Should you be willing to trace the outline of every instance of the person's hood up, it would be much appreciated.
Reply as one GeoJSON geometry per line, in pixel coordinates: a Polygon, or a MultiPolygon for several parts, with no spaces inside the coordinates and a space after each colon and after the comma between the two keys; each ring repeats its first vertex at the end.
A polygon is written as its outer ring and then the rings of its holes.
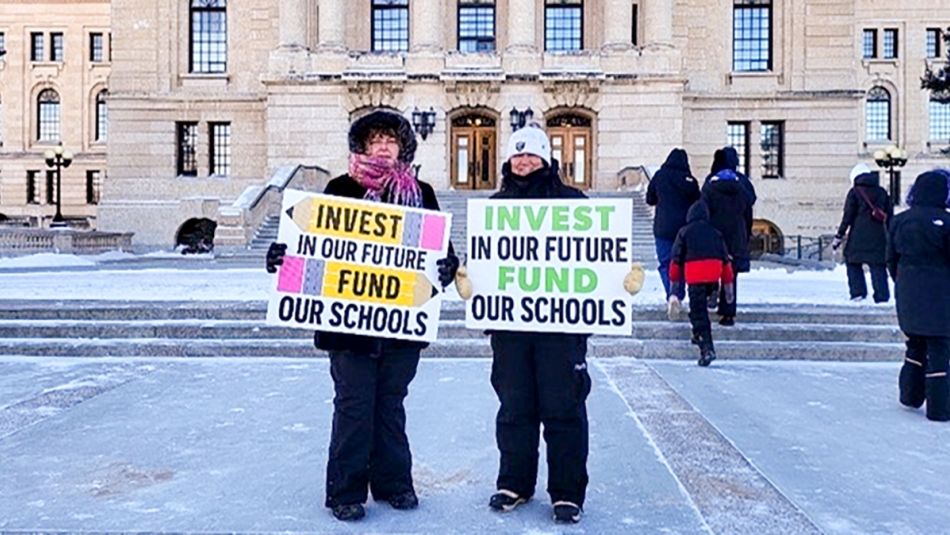
{"type": "Polygon", "coordinates": [[[689,176],[693,176],[689,165],[688,156],[685,150],[678,148],[673,148],[662,165],[660,171],[674,171],[689,176]]]}
{"type": "Polygon", "coordinates": [[[714,156],[714,160],[711,169],[711,174],[714,175],[723,170],[729,170],[736,171],[739,164],[739,159],[737,151],[733,147],[729,146],[715,151],[714,156]]]}
{"type": "Polygon", "coordinates": [[[353,122],[349,132],[349,151],[356,154],[364,154],[368,137],[371,131],[375,129],[391,130],[395,133],[400,146],[399,161],[408,164],[414,160],[417,144],[415,134],[409,121],[401,115],[393,112],[382,110],[378,110],[370,113],[353,122]]]}
{"type": "Polygon", "coordinates": [[[702,199],[694,203],[688,210],[686,219],[687,223],[692,223],[698,221],[708,221],[710,218],[710,213],[707,205],[702,199]]]}
{"type": "Polygon", "coordinates": [[[918,176],[908,196],[908,204],[917,207],[932,207],[944,209],[950,207],[950,172],[942,169],[937,169],[923,173],[918,176]]]}
{"type": "Polygon", "coordinates": [[[869,172],[858,175],[854,180],[854,185],[867,186],[875,187],[880,185],[879,174],[870,170],[869,172]]]}
{"type": "Polygon", "coordinates": [[[851,183],[855,183],[855,181],[859,176],[873,172],[867,164],[862,162],[857,164],[852,168],[850,172],[849,177],[851,183]]]}

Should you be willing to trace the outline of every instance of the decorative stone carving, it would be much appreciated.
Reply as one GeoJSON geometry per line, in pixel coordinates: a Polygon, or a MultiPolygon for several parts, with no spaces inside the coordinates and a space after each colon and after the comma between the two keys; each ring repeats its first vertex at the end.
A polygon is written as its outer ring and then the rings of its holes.
{"type": "Polygon", "coordinates": [[[498,103],[500,92],[500,82],[493,81],[471,82],[448,82],[445,87],[449,110],[462,107],[479,107],[493,109],[499,109],[498,103]]]}
{"type": "Polygon", "coordinates": [[[383,106],[397,109],[401,109],[400,105],[404,89],[402,81],[352,81],[347,83],[347,91],[345,97],[345,104],[349,112],[368,106],[377,107],[383,106]]]}
{"type": "Polygon", "coordinates": [[[547,109],[562,107],[570,108],[581,107],[589,109],[595,112],[599,112],[601,108],[599,86],[599,82],[595,80],[575,80],[573,81],[544,81],[543,86],[545,102],[547,109]]]}

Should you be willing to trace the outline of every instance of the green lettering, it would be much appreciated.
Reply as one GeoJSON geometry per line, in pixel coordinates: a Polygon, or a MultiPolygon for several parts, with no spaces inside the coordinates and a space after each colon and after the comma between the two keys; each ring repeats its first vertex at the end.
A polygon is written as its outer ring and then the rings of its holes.
{"type": "Polygon", "coordinates": [[[533,267],[529,268],[521,267],[519,270],[519,286],[522,291],[529,292],[537,291],[540,287],[541,281],[541,269],[538,267],[533,267]],[[530,273],[531,278],[527,277],[530,273]]]}
{"type": "Polygon", "coordinates": [[[547,206],[525,206],[526,218],[532,231],[539,231],[542,226],[549,207],[547,206]],[[537,209],[537,212],[534,210],[537,209]]]}
{"type": "Polygon", "coordinates": [[[514,278],[513,275],[515,268],[511,266],[499,266],[499,275],[498,277],[499,291],[505,291],[510,283],[512,283],[514,278]]]}
{"type": "Polygon", "coordinates": [[[484,220],[485,224],[485,230],[490,232],[493,228],[493,213],[494,211],[492,205],[486,205],[485,208],[484,220]]]}
{"type": "Polygon", "coordinates": [[[579,231],[586,231],[592,229],[591,206],[577,206],[574,213],[575,223],[572,230],[579,231]]]}
{"type": "Polygon", "coordinates": [[[598,280],[595,272],[588,268],[578,268],[574,274],[574,292],[582,294],[585,293],[592,293],[598,287],[598,280]]]}
{"type": "Polygon", "coordinates": [[[614,213],[615,207],[613,206],[598,206],[594,208],[600,216],[600,231],[609,231],[609,224],[610,216],[614,213]]]}
{"type": "Polygon", "coordinates": [[[497,230],[502,231],[506,230],[520,231],[520,220],[521,206],[498,206],[498,221],[497,230]]]}
{"type": "Polygon", "coordinates": [[[568,293],[570,290],[569,286],[570,274],[570,270],[567,268],[546,268],[546,278],[545,291],[551,294],[556,286],[559,293],[568,293]]]}
{"type": "Polygon", "coordinates": [[[552,231],[559,232],[565,232],[569,230],[568,221],[569,212],[568,214],[569,207],[565,206],[557,206],[552,209],[552,231]]]}

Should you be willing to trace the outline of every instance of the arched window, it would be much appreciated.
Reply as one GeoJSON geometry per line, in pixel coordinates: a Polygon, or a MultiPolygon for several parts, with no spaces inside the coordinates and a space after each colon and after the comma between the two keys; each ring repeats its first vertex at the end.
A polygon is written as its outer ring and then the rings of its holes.
{"type": "Polygon", "coordinates": [[[190,45],[191,50],[190,61],[190,72],[197,73],[225,73],[227,69],[227,0],[191,0],[190,7],[191,22],[190,45]]]}
{"type": "Polygon", "coordinates": [[[868,91],[866,102],[866,141],[873,142],[879,142],[891,140],[891,97],[889,92],[882,87],[877,86],[868,91]]]}
{"type": "Polygon", "coordinates": [[[56,142],[60,140],[60,98],[57,92],[52,89],[45,89],[37,96],[37,140],[43,142],[56,142]]]}
{"type": "Polygon", "coordinates": [[[96,117],[95,136],[94,140],[97,142],[104,142],[107,140],[108,128],[108,112],[106,99],[108,94],[106,90],[101,90],[96,97],[96,117]]]}

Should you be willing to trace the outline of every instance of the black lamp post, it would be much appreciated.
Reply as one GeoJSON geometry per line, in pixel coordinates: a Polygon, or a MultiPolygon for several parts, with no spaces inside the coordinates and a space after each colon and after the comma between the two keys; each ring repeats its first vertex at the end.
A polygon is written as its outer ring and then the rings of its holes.
{"type": "Polygon", "coordinates": [[[61,209],[61,172],[62,168],[68,168],[72,162],[73,156],[71,152],[65,151],[61,143],[54,149],[47,150],[44,154],[46,165],[51,168],[55,168],[56,176],[56,213],[50,226],[57,227],[65,226],[65,224],[61,209]]]}
{"type": "Polygon", "coordinates": [[[421,111],[415,106],[412,115],[412,124],[417,134],[424,140],[434,130],[436,113],[432,107],[427,111],[421,111]]]}
{"type": "Polygon", "coordinates": [[[520,111],[514,107],[510,113],[510,123],[513,131],[516,131],[531,123],[534,116],[534,111],[529,107],[522,111],[520,111]]]}
{"type": "Polygon", "coordinates": [[[901,186],[896,169],[902,168],[907,162],[907,154],[906,150],[901,149],[895,145],[892,145],[886,149],[877,150],[874,154],[874,160],[878,166],[887,170],[889,177],[889,194],[891,198],[892,205],[896,206],[900,204],[901,192],[901,186]]]}

